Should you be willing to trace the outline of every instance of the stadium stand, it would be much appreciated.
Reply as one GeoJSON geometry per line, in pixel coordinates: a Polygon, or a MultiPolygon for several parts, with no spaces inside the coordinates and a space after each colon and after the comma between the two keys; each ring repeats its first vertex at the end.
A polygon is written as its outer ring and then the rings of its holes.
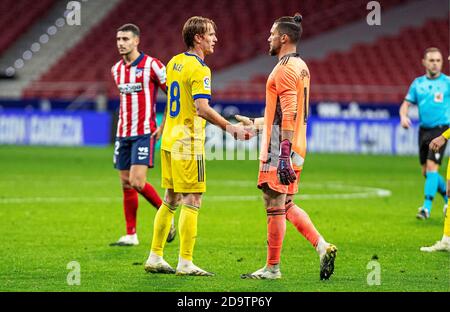
{"type": "MultiPolygon", "coordinates": [[[[424,70],[420,62],[424,50],[431,46],[437,46],[446,55],[448,50],[449,42],[449,20],[430,20],[419,28],[405,28],[397,35],[384,37],[371,44],[355,44],[349,52],[334,52],[330,54],[323,60],[308,59],[308,65],[312,73],[312,78],[313,91],[311,100],[316,101],[346,101],[369,102],[398,102],[403,99],[407,87],[414,77],[424,74],[424,70]]],[[[247,82],[239,81],[230,85],[226,89],[216,92],[216,97],[231,99],[263,99],[267,75],[257,75],[247,82]]],[[[444,72],[449,72],[448,62],[444,61],[444,72]]]]}
{"type": "Polygon", "coordinates": [[[54,0],[44,0],[33,2],[33,5],[30,5],[30,1],[24,0],[2,0],[0,3],[0,12],[9,12],[0,18],[0,28],[5,30],[0,38],[0,55],[23,33],[43,14],[54,4],[54,0]],[[20,16],[20,18],[16,17],[20,16]]]}
{"type": "MultiPolygon", "coordinates": [[[[133,22],[140,26],[142,32],[141,49],[165,62],[184,49],[180,34],[183,21],[193,15],[201,15],[210,17],[216,21],[219,29],[219,40],[220,48],[208,63],[214,71],[224,68],[232,64],[239,63],[267,51],[267,25],[271,24],[275,17],[291,14],[299,8],[297,2],[288,0],[268,1],[262,6],[260,0],[251,0],[244,2],[237,0],[211,2],[206,0],[187,2],[179,0],[171,1],[170,11],[165,2],[160,0],[144,1],[122,0],[87,36],[44,74],[39,78],[37,82],[56,82],[67,81],[87,84],[91,82],[104,82],[107,87],[109,96],[117,96],[116,91],[112,86],[109,69],[118,59],[114,41],[115,31],[124,22],[133,22]]],[[[302,1],[302,14],[308,15],[305,25],[304,39],[359,19],[366,14],[366,4],[359,1],[345,0],[337,3],[333,0],[316,1],[315,0],[302,1]],[[317,12],[326,11],[326,16],[317,12]]],[[[44,96],[48,97],[75,96],[80,94],[83,90],[74,88],[69,91],[56,90],[43,92],[33,84],[23,92],[26,97],[44,96]]],[[[387,8],[407,2],[409,0],[385,0],[382,7],[387,8]]],[[[261,97],[259,92],[249,92],[245,97],[261,97]]]]}
{"type": "MultiPolygon", "coordinates": [[[[80,25],[75,25],[71,26],[61,22],[67,12],[69,1],[55,1],[53,5],[38,18],[28,30],[20,34],[12,44],[0,57],[0,72],[6,73],[6,68],[15,68],[14,77],[9,77],[12,79],[3,79],[0,84],[0,97],[9,98],[21,98],[24,88],[28,86],[31,82],[36,81],[65,55],[69,51],[76,45],[91,31],[92,27],[102,21],[120,0],[96,0],[94,1],[82,1],[80,8],[80,25]],[[24,57],[24,64],[21,68],[15,66],[17,60],[24,57]],[[24,56],[25,51],[33,50],[32,57],[25,59],[24,56]],[[51,26],[56,26],[55,31],[50,33],[51,26]],[[45,34],[49,34],[46,41],[45,40],[45,34]],[[37,50],[32,49],[37,45],[37,50]]],[[[45,95],[47,89],[59,90],[67,88],[72,88],[80,82],[72,82],[67,84],[42,84],[32,85],[41,92],[39,94],[45,95]]],[[[91,84],[88,89],[92,89],[91,84]]]]}

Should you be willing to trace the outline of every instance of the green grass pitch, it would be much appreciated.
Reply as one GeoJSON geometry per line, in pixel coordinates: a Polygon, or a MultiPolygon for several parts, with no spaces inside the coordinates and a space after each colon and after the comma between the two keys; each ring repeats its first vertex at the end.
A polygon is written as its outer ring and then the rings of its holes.
{"type": "MultiPolygon", "coordinates": [[[[426,254],[418,250],[421,246],[433,243],[442,236],[443,222],[442,210],[443,200],[437,195],[430,220],[422,222],[415,219],[417,208],[422,202],[423,178],[416,157],[309,154],[301,179],[301,197],[295,201],[307,211],[321,233],[338,247],[335,273],[329,281],[319,281],[319,258],[309,243],[288,223],[281,264],[283,279],[275,281],[240,280],[239,275],[261,268],[266,258],[266,219],[259,190],[255,187],[258,165],[256,161],[207,161],[207,187],[199,217],[199,228],[194,258],[196,265],[216,273],[215,277],[184,277],[144,273],[143,264],[148,255],[155,210],[141,198],[138,214],[138,233],[141,245],[134,247],[110,247],[109,243],[115,241],[125,230],[118,173],[112,168],[112,148],[58,148],[1,146],[0,151],[0,291],[265,291],[450,291],[450,257],[448,253],[426,254]],[[380,266],[380,285],[368,286],[367,277],[371,270],[366,267],[374,255],[380,266]],[[71,260],[80,263],[80,285],[67,285],[67,265],[71,260]]],[[[176,266],[179,239],[166,246],[165,259],[176,266]]],[[[149,171],[148,180],[161,191],[159,157],[155,169],[149,171]]],[[[446,160],[440,173],[445,175],[446,160]]]]}

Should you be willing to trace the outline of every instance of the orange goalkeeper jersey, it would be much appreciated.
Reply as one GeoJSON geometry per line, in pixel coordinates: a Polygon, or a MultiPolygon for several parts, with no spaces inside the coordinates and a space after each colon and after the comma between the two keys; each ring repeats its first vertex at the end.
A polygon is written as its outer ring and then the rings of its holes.
{"type": "Polygon", "coordinates": [[[260,160],[264,162],[271,162],[278,159],[279,151],[279,145],[281,141],[281,130],[290,130],[294,131],[292,143],[292,151],[298,154],[292,157],[294,169],[299,170],[302,168],[303,161],[306,155],[306,131],[309,103],[309,99],[310,77],[309,70],[306,64],[296,52],[282,57],[269,76],[266,87],[266,103],[264,119],[264,128],[260,156],[260,160]]]}

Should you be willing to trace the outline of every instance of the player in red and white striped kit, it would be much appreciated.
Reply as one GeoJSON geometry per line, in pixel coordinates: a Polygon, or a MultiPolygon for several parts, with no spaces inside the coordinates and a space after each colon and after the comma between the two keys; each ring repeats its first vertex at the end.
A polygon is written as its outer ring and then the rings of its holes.
{"type": "MultiPolygon", "coordinates": [[[[114,167],[119,170],[123,191],[123,201],[127,230],[127,234],[111,245],[127,246],[139,244],[136,232],[136,220],[138,205],[138,192],[152,205],[157,209],[162,205],[162,200],[151,184],[146,181],[147,169],[154,167],[154,150],[155,142],[160,138],[164,122],[158,127],[156,121],[156,96],[159,88],[166,92],[166,73],[165,66],[157,59],[138,51],[140,31],[136,25],[126,24],[117,29],[117,47],[122,59],[113,66],[111,70],[113,79],[120,93],[120,108],[114,152],[114,167]]],[[[172,241],[176,232],[173,224],[167,241],[172,241]]]]}

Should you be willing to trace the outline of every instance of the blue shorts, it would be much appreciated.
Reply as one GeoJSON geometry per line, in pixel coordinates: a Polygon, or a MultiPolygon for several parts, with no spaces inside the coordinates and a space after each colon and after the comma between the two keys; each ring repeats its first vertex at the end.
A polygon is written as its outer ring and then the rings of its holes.
{"type": "Polygon", "coordinates": [[[155,167],[154,166],[154,160],[155,138],[151,137],[151,133],[146,135],[137,136],[129,137],[116,137],[115,145],[113,162],[116,169],[121,170],[129,170],[132,165],[146,165],[151,168],[155,167]]]}

